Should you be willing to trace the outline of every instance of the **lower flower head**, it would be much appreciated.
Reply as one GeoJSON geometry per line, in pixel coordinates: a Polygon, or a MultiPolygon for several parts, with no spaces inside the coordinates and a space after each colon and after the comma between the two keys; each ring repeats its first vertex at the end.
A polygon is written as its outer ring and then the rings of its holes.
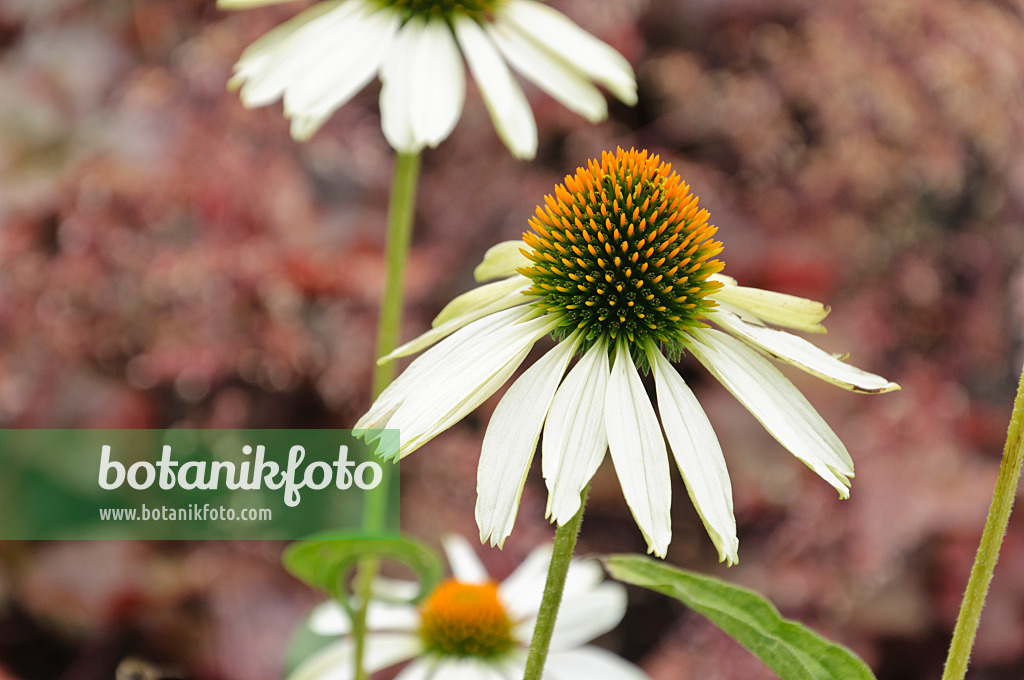
{"type": "Polygon", "coordinates": [[[480,584],[467,584],[451,579],[441,584],[420,607],[421,621],[419,632],[426,649],[442,655],[489,657],[499,656],[510,650],[514,644],[512,633],[512,623],[498,595],[498,584],[491,582],[480,584]]]}
{"type": "Polygon", "coordinates": [[[723,274],[714,228],[684,183],[655,155],[618,149],[567,178],[537,211],[523,240],[494,246],[476,272],[478,280],[500,279],[454,299],[436,319],[434,328],[381,360],[428,350],[383,392],[356,428],[399,428],[404,457],[472,411],[510,379],[536,342],[550,334],[557,343],[512,384],[498,404],[485,433],[478,472],[477,520],[483,539],[500,545],[512,530],[520,496],[539,439],[542,451],[542,470],[548,490],[547,516],[563,525],[579,511],[581,493],[609,452],[629,507],[651,551],[664,557],[671,537],[669,450],[721,559],[734,564],[739,554],[729,475],[717,437],[695,396],[669,362],[690,354],[724,385],[783,446],[847,498],[854,465],[844,445],[793,384],[768,359],[775,359],[852,391],[874,394],[899,389],[895,383],[853,367],[798,336],[772,326],[813,333],[821,332],[828,308],[818,302],[743,286],[723,274]],[[657,410],[637,372],[653,372],[657,410]]]}
{"type": "MultiPolygon", "coordinates": [[[[451,535],[443,543],[453,575],[434,588],[418,607],[409,600],[417,595],[420,584],[378,578],[373,587],[382,598],[373,600],[367,609],[364,666],[369,674],[401,663],[410,662],[394,676],[396,680],[463,678],[507,678],[522,677],[551,555],[550,545],[536,549],[505,581],[493,581],[467,541],[451,535]]],[[[545,672],[559,678],[580,678],[580,666],[602,680],[648,680],[640,670],[607,651],[583,643],[613,629],[625,614],[626,596],[623,585],[602,580],[603,573],[597,562],[572,560],[567,576],[565,595],[553,633],[545,672]]],[[[317,606],[308,624],[315,633],[341,638],[303,662],[288,680],[353,680],[353,649],[350,618],[336,601],[317,606]]]]}

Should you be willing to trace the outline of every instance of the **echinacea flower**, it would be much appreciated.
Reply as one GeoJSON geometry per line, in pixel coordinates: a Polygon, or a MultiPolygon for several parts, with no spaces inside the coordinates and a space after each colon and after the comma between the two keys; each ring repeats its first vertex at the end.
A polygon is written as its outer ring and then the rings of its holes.
{"type": "MultiPolygon", "coordinates": [[[[444,544],[453,576],[439,585],[418,605],[374,600],[368,608],[365,667],[371,673],[409,660],[413,660],[395,676],[395,680],[503,680],[522,677],[529,644],[541,600],[551,550],[550,546],[536,549],[503,583],[493,582],[466,540],[449,536],[444,544]]],[[[594,562],[572,560],[545,670],[545,678],[560,680],[649,680],[642,671],[610,652],[584,643],[616,627],[627,608],[625,590],[620,584],[604,580],[600,566],[594,562]]],[[[288,680],[350,680],[353,676],[353,648],[349,618],[335,601],[315,608],[309,624],[314,633],[343,637],[306,660],[293,673],[288,680]]],[[[378,579],[379,588],[392,597],[408,600],[417,595],[418,583],[378,579]]]]}
{"type": "Polygon", "coordinates": [[[776,359],[849,390],[874,394],[899,389],[896,384],[851,366],[801,338],[766,324],[808,332],[824,332],[820,323],[830,310],[818,302],[742,286],[719,273],[721,244],[711,238],[717,232],[684,182],[655,156],[622,148],[568,177],[537,211],[524,238],[493,247],[476,273],[478,280],[505,277],[456,298],[437,317],[434,328],[384,359],[411,354],[437,342],[384,391],[355,427],[399,429],[401,457],[409,454],[476,408],[512,376],[536,342],[549,333],[558,343],[518,378],[500,400],[486,430],[479,463],[476,516],[482,539],[500,545],[511,532],[524,482],[542,429],[542,469],[549,493],[546,513],[561,526],[580,510],[581,494],[609,450],[626,501],[652,553],[664,556],[671,538],[670,519],[671,485],[666,439],[694,504],[722,560],[737,562],[738,543],[729,476],[717,437],[693,394],[669,362],[689,353],[705,366],[781,444],[846,497],[854,465],[844,445],[804,397],[765,357],[776,359]],[[637,370],[655,374],[657,415],[637,370]],[[574,355],[580,360],[566,373],[574,355]]]}
{"type": "MultiPolygon", "coordinates": [[[[246,49],[236,65],[231,87],[241,87],[241,101],[248,107],[264,106],[283,97],[285,115],[291,119],[291,133],[298,141],[310,138],[329,117],[379,74],[382,84],[380,104],[383,131],[390,145],[400,152],[413,153],[436,146],[450,134],[462,112],[466,88],[463,56],[468,64],[500,137],[516,157],[531,158],[536,154],[537,129],[529,104],[507,65],[571,110],[594,122],[607,116],[607,105],[595,82],[631,106],[637,101],[635,76],[629,63],[614,49],[579,28],[563,14],[534,0],[324,0],[263,36],[246,49]]],[[[278,3],[286,0],[217,0],[220,8],[235,9],[278,3]]]]}

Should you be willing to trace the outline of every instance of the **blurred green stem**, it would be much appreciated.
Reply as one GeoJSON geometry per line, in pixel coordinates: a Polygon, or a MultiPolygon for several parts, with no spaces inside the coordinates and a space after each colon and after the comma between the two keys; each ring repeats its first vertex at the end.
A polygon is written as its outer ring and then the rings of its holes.
{"type": "Polygon", "coordinates": [[[969,579],[954,632],[942,678],[946,680],[963,680],[966,673],[980,618],[999,553],[1006,531],[1019,480],[1024,454],[1024,371],[1022,373],[1011,416],[1006,443],[993,497],[975,561],[969,579]]]}
{"type": "MultiPolygon", "coordinates": [[[[395,162],[388,211],[386,242],[386,270],[377,331],[376,359],[386,355],[397,347],[400,334],[404,294],[404,274],[408,258],[420,164],[420,153],[408,154],[399,153],[395,162]]],[[[379,563],[374,557],[360,560],[355,589],[358,601],[352,624],[354,648],[355,680],[364,680],[368,677],[364,667],[367,610],[372,596],[372,583],[378,573],[379,563]]],[[[396,468],[385,464],[381,481],[375,493],[368,495],[363,517],[363,529],[368,534],[380,533],[385,527],[387,511],[388,487],[396,468]]],[[[373,398],[377,397],[394,378],[395,368],[394,361],[375,365],[372,386],[373,398]]]]}
{"type": "Polygon", "coordinates": [[[523,680],[540,680],[548,653],[555,624],[565,587],[567,575],[576,544],[581,525],[590,485],[581,494],[581,506],[577,514],[566,524],[557,528],[552,555],[541,603],[528,654],[523,680]]]}

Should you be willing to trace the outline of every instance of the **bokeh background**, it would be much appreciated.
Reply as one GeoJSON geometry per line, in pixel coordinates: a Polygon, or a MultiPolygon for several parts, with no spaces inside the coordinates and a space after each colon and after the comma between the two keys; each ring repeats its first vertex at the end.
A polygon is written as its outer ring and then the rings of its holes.
{"type": "MultiPolygon", "coordinates": [[[[641,103],[634,109],[612,102],[609,122],[592,127],[535,90],[527,89],[540,127],[540,153],[534,163],[515,162],[503,148],[472,85],[463,118],[451,138],[425,156],[408,281],[407,339],[422,331],[447,300],[473,285],[471,271],[489,245],[520,235],[533,208],[563,175],[615,145],[647,147],[672,163],[710,210],[725,246],[726,272],[750,285],[821,299],[834,307],[822,346],[901,383],[904,391],[875,398],[846,393],[803,375],[788,373],[846,442],[858,466],[851,499],[845,502],[774,442],[728,394],[690,360],[681,366],[721,437],[734,484],[742,562],[729,570],[721,567],[680,482],[676,479],[670,561],[756,588],[790,615],[857,650],[884,680],[937,679],[993,486],[1022,355],[1024,323],[1024,9],[1022,0],[565,0],[552,3],[626,55],[637,68],[641,103]]],[[[4,0],[0,5],[0,427],[349,427],[368,404],[376,307],[382,288],[383,227],[393,157],[379,130],[375,84],[363,92],[306,145],[291,141],[279,105],[248,112],[224,86],[244,45],[305,5],[301,2],[228,15],[209,0],[4,0]]],[[[136,656],[172,674],[216,680],[278,679],[288,634],[319,597],[281,571],[279,543],[111,543],[0,544],[0,679],[109,679],[120,660],[136,656]]],[[[632,590],[628,620],[600,642],[643,666],[655,680],[756,680],[773,677],[760,663],[701,619],[659,597],[632,590]]],[[[401,464],[403,529],[433,545],[446,530],[476,535],[472,512],[478,447],[495,400],[401,464]]],[[[981,627],[970,678],[1011,680],[1024,677],[1024,516],[1012,520],[981,627]]],[[[644,551],[609,464],[596,477],[581,541],[582,552],[644,551]]],[[[543,482],[533,470],[514,533],[503,552],[480,549],[492,572],[501,576],[553,531],[543,518],[543,482]]]]}

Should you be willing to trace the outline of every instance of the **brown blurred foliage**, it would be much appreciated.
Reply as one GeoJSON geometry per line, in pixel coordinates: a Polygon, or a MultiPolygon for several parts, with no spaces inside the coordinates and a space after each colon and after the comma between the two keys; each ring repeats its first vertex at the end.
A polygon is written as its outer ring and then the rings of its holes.
{"type": "MultiPolygon", "coordinates": [[[[642,103],[632,110],[613,103],[610,121],[594,127],[529,89],[542,136],[536,163],[509,159],[474,92],[453,137],[425,156],[408,284],[407,338],[423,330],[446,301],[472,285],[471,270],[489,244],[519,235],[534,207],[565,173],[614,145],[648,147],[671,161],[711,211],[725,245],[726,272],[745,283],[824,300],[834,307],[822,346],[903,384],[903,392],[868,399],[795,375],[791,376],[846,442],[858,466],[851,501],[844,502],[774,442],[714,381],[685,361],[682,367],[721,436],[734,484],[743,561],[728,572],[714,564],[713,550],[677,479],[671,562],[717,574],[765,593],[784,611],[862,653],[883,680],[937,679],[992,488],[1019,366],[1024,323],[1024,4],[1019,0],[762,0],[631,0],[612,4],[569,0],[554,3],[637,65],[642,103]]],[[[375,85],[363,92],[306,145],[291,142],[279,106],[246,112],[224,85],[243,46],[303,5],[290,4],[235,14],[218,13],[212,0],[5,0],[0,9],[0,425],[7,427],[347,427],[367,407],[391,155],[379,131],[375,85]]],[[[277,544],[71,544],[0,545],[0,678],[87,680],[111,676],[119,660],[131,655],[178,666],[201,678],[275,679],[289,632],[316,597],[280,571],[277,544]]],[[[603,642],[643,666],[655,680],[770,678],[763,666],[703,621],[652,595],[635,592],[627,623],[603,642]]],[[[477,447],[495,400],[402,465],[404,529],[432,543],[445,530],[472,535],[477,447]]],[[[976,680],[1024,678],[1024,520],[1013,518],[982,625],[972,675],[976,680]]],[[[643,551],[610,466],[596,476],[581,547],[585,551],[643,551]]],[[[528,482],[516,530],[503,552],[480,550],[498,576],[553,533],[543,518],[544,486],[535,469],[528,482]]]]}

